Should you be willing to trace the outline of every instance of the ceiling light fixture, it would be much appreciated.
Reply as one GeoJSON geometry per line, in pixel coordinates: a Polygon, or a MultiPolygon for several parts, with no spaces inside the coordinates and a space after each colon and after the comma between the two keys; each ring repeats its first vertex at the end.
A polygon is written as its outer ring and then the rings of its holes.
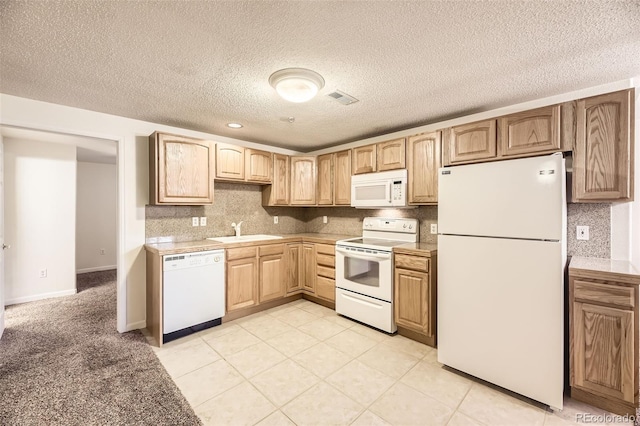
{"type": "Polygon", "coordinates": [[[275,88],[278,94],[284,99],[291,102],[298,103],[306,102],[313,98],[324,85],[324,79],[317,73],[311,70],[300,68],[288,68],[274,72],[269,78],[270,85],[275,88]]]}
{"type": "Polygon", "coordinates": [[[243,125],[239,123],[227,123],[227,127],[235,129],[238,129],[243,127],[243,125]]]}

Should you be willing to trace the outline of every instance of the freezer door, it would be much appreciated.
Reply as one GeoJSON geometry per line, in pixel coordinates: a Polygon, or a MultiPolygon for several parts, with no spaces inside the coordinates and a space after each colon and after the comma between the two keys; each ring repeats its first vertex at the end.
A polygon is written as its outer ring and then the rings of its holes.
{"type": "Polygon", "coordinates": [[[561,242],[550,242],[439,235],[438,241],[438,361],[446,365],[556,408],[563,408],[563,332],[564,258],[561,242]]]}
{"type": "Polygon", "coordinates": [[[561,240],[565,234],[566,210],[566,196],[564,159],[560,153],[546,156],[458,166],[440,169],[439,184],[438,225],[440,234],[448,234],[555,240],[561,240]]]}

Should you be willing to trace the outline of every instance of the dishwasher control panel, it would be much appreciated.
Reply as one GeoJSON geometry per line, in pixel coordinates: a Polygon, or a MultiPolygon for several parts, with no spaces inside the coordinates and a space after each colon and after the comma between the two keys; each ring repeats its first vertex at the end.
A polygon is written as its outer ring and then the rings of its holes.
{"type": "Polygon", "coordinates": [[[167,255],[163,256],[163,271],[167,271],[211,265],[216,264],[224,263],[224,250],[216,250],[212,251],[197,252],[175,255],[167,255]]]}

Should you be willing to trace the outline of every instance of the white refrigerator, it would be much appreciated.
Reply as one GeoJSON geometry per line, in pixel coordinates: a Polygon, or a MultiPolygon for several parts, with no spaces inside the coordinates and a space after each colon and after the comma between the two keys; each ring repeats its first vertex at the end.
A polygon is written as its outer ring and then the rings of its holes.
{"type": "Polygon", "coordinates": [[[564,272],[566,261],[566,208],[565,165],[561,153],[546,156],[458,166],[440,169],[438,213],[438,362],[558,409],[563,407],[564,313],[564,272]]]}

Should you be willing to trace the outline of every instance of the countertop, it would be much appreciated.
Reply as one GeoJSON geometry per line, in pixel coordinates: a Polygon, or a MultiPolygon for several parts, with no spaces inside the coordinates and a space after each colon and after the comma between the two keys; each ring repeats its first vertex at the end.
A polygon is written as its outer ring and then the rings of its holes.
{"type": "Polygon", "coordinates": [[[586,275],[591,273],[600,274],[605,274],[609,275],[614,279],[622,279],[640,284],[640,269],[631,263],[632,262],[599,258],[581,257],[571,257],[569,268],[570,274],[581,275],[586,275]]]}
{"type": "Polygon", "coordinates": [[[417,242],[419,243],[407,243],[400,246],[397,246],[393,248],[394,253],[411,254],[427,256],[433,256],[437,254],[437,244],[432,243],[417,242]]]}
{"type": "Polygon", "coordinates": [[[352,235],[311,233],[300,233],[298,234],[282,234],[283,239],[272,239],[268,240],[222,243],[211,240],[202,240],[183,242],[174,242],[147,244],[143,245],[146,251],[160,255],[186,253],[199,251],[250,246],[294,242],[298,240],[317,243],[334,244],[338,240],[357,237],[352,235]]]}

